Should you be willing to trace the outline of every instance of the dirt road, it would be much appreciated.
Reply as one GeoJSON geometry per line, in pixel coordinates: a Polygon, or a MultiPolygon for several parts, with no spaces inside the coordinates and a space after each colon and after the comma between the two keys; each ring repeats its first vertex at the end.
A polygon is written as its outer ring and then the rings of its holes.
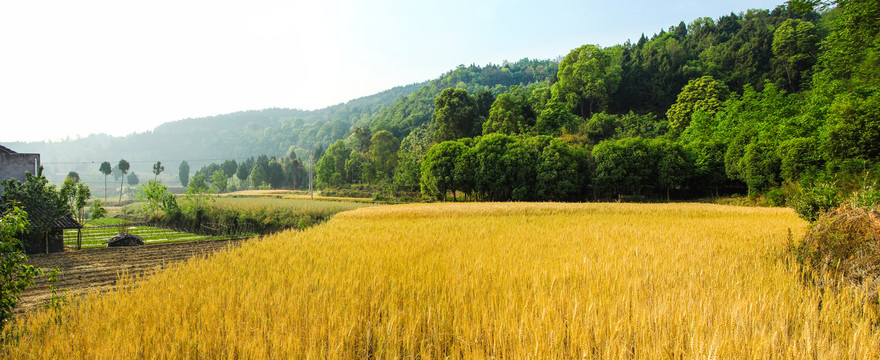
{"type": "MultiPolygon", "coordinates": [[[[71,298],[93,289],[104,291],[112,289],[119,274],[125,271],[133,275],[138,275],[156,268],[162,268],[172,263],[185,260],[193,256],[224,249],[230,246],[239,246],[245,239],[230,239],[228,240],[209,240],[155,244],[131,247],[96,248],[79,250],[68,250],[62,253],[29,255],[29,263],[48,272],[55,268],[59,269],[58,281],[54,283],[57,292],[71,298]]],[[[51,297],[51,291],[46,277],[42,277],[31,287],[21,294],[19,303],[15,311],[20,313],[47,303],[51,297]]]]}

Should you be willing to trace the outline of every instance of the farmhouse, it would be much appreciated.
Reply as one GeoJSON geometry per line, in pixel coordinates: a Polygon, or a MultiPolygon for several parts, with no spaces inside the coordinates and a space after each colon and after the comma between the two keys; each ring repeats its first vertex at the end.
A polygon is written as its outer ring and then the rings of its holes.
{"type": "Polygon", "coordinates": [[[18,153],[4,146],[0,145],[0,180],[4,180],[14,178],[23,182],[26,178],[25,173],[29,172],[35,175],[40,164],[40,154],[24,154],[18,153]]]}
{"type": "Polygon", "coordinates": [[[84,227],[76,221],[69,213],[53,219],[51,215],[48,215],[51,211],[44,212],[43,208],[32,208],[28,214],[29,218],[32,222],[38,222],[37,226],[48,230],[41,238],[32,236],[22,239],[24,243],[25,252],[30,254],[41,253],[51,253],[63,251],[64,246],[63,233],[64,229],[81,229],[84,227]]]}
{"type": "MultiPolygon", "coordinates": [[[[39,229],[39,231],[32,231],[21,238],[26,253],[43,253],[58,252],[63,250],[63,229],[81,229],[82,227],[69,213],[56,208],[53,202],[44,197],[40,198],[32,198],[26,196],[16,199],[14,195],[7,194],[0,183],[0,193],[3,197],[10,196],[23,203],[19,205],[28,213],[28,219],[31,224],[31,229],[39,229]]],[[[24,183],[28,181],[28,173],[35,175],[39,173],[40,165],[40,154],[20,154],[0,144],[0,181],[14,179],[24,183]]],[[[23,190],[26,186],[21,189],[11,189],[15,193],[23,190]]]]}

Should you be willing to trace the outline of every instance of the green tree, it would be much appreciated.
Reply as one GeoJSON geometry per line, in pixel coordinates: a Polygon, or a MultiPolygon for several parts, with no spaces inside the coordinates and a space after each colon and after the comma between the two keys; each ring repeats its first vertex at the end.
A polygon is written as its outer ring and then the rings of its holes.
{"type": "Polygon", "coordinates": [[[533,111],[526,93],[519,86],[513,86],[510,90],[498,96],[493,103],[490,109],[488,119],[483,125],[482,131],[484,134],[493,133],[501,133],[511,135],[530,132],[535,124],[536,116],[533,111]]]}
{"type": "Polygon", "coordinates": [[[34,278],[42,274],[39,269],[27,264],[27,257],[22,251],[22,245],[15,235],[26,232],[29,227],[28,214],[17,206],[13,206],[2,212],[2,218],[0,218],[0,326],[4,325],[12,316],[12,311],[18,302],[18,295],[28,287],[34,284],[34,278]]]}
{"type": "Polygon", "coordinates": [[[578,167],[579,163],[575,158],[575,154],[568,145],[558,139],[553,139],[541,151],[537,172],[537,181],[536,186],[538,199],[554,201],[574,200],[583,184],[578,167]]]}
{"type": "Polygon", "coordinates": [[[181,184],[184,188],[188,187],[190,167],[187,161],[182,161],[180,165],[179,166],[179,179],[181,184]]]}
{"type": "Polygon", "coordinates": [[[646,139],[637,137],[603,141],[594,147],[593,154],[596,164],[594,184],[601,189],[617,194],[622,194],[629,191],[640,196],[644,187],[654,183],[657,176],[658,161],[656,148],[646,139]]]}
{"type": "Polygon", "coordinates": [[[158,176],[165,170],[164,166],[161,163],[161,161],[156,161],[158,162],[153,165],[154,180],[157,180],[158,176]]]}
{"type": "Polygon", "coordinates": [[[369,157],[371,162],[375,165],[377,170],[385,174],[385,176],[390,177],[394,174],[394,170],[397,165],[398,156],[397,155],[400,143],[390,131],[382,130],[374,134],[370,140],[369,157]]]}
{"type": "Polygon", "coordinates": [[[604,110],[611,97],[617,90],[621,80],[622,69],[611,49],[604,49],[596,45],[584,45],[569,52],[560,64],[557,75],[558,81],[554,86],[555,96],[568,104],[569,108],[573,111],[577,111],[582,118],[591,117],[594,111],[600,111],[604,110]]]}
{"type": "Polygon", "coordinates": [[[225,192],[228,184],[227,182],[227,178],[223,170],[216,170],[211,176],[211,185],[216,193],[221,193],[225,192]]]}
{"type": "Polygon", "coordinates": [[[85,218],[85,214],[84,210],[87,204],[87,200],[91,198],[91,192],[88,186],[81,183],[77,185],[77,194],[75,204],[75,210],[77,210],[79,216],[78,217],[80,222],[84,222],[85,218]]]}
{"type": "Polygon", "coordinates": [[[239,180],[243,187],[246,181],[250,175],[252,169],[249,167],[248,162],[243,162],[241,163],[240,163],[236,172],[236,176],[239,180]]]}
{"type": "Polygon", "coordinates": [[[129,170],[130,166],[129,162],[123,159],[122,159],[118,162],[117,167],[121,178],[119,199],[119,203],[121,203],[121,200],[123,192],[125,176],[129,170]]]}
{"type": "Polygon", "coordinates": [[[80,177],[78,173],[75,171],[70,171],[66,177],[71,179],[75,182],[73,183],[77,183],[80,181],[80,177]]]}
{"type": "Polygon", "coordinates": [[[549,100],[543,107],[543,109],[538,116],[536,123],[536,128],[540,134],[552,135],[555,136],[560,135],[563,129],[569,132],[576,130],[580,119],[570,111],[565,103],[553,100],[549,100]]]}
{"type": "Polygon", "coordinates": [[[167,187],[157,180],[153,180],[138,187],[136,195],[139,200],[144,203],[144,205],[151,214],[157,211],[163,211],[167,214],[172,216],[179,211],[175,196],[169,191],[167,187]]]}
{"type": "Polygon", "coordinates": [[[804,176],[816,172],[821,169],[824,162],[818,148],[818,140],[812,137],[808,138],[799,137],[788,140],[780,144],[778,151],[778,155],[780,159],[780,176],[784,179],[792,181],[800,180],[804,176]]]}
{"type": "Polygon", "coordinates": [[[206,208],[208,203],[214,201],[213,197],[208,196],[210,193],[210,187],[207,182],[207,174],[201,173],[193,176],[189,183],[187,190],[187,194],[184,196],[183,211],[189,213],[194,214],[197,220],[200,218],[201,214],[206,208]]]}
{"type": "Polygon", "coordinates": [[[231,160],[225,160],[220,166],[227,178],[230,178],[236,175],[237,170],[238,166],[237,161],[233,159],[231,160]]]}
{"type": "Polygon", "coordinates": [[[139,177],[133,172],[132,172],[128,174],[127,179],[128,184],[130,189],[138,185],[139,183],[139,177]]]}
{"type": "Polygon", "coordinates": [[[284,182],[284,178],[283,167],[279,161],[273,157],[268,163],[266,167],[267,178],[267,182],[271,188],[276,189],[281,188],[284,182]]]}
{"type": "Polygon", "coordinates": [[[0,182],[0,186],[3,190],[0,200],[0,213],[4,213],[10,210],[12,206],[20,206],[29,216],[30,223],[23,239],[26,252],[33,252],[45,249],[47,236],[51,230],[53,222],[61,217],[72,213],[72,208],[68,198],[65,198],[55,186],[50,184],[43,174],[43,167],[39,166],[35,175],[26,172],[26,179],[23,183],[15,179],[11,179],[0,182]]]}
{"type": "Polygon", "coordinates": [[[726,85],[710,76],[704,76],[690,81],[682,89],[675,104],[673,104],[667,112],[667,116],[671,129],[679,133],[689,126],[691,121],[691,117],[694,112],[698,110],[704,111],[708,114],[714,114],[720,110],[723,102],[730,93],[726,85]]]}
{"type": "Polygon", "coordinates": [[[468,150],[466,146],[457,141],[446,141],[433,146],[423,158],[421,164],[421,181],[420,181],[422,193],[435,197],[436,199],[445,201],[448,192],[452,191],[454,200],[456,201],[455,192],[459,187],[456,181],[456,165],[460,157],[468,150]]]}
{"type": "Polygon", "coordinates": [[[457,139],[470,136],[473,132],[474,119],[477,118],[477,107],[474,100],[465,89],[449,88],[444,90],[440,94],[435,100],[434,105],[435,109],[434,114],[434,120],[437,126],[435,134],[435,142],[440,142],[457,139]]]}
{"type": "Polygon", "coordinates": [[[104,217],[107,215],[107,211],[103,206],[103,202],[99,199],[95,199],[92,203],[90,209],[90,219],[99,219],[104,217]]]}
{"type": "Polygon", "coordinates": [[[779,65],[784,71],[787,82],[786,87],[791,91],[799,91],[812,76],[811,71],[816,62],[819,49],[819,38],[816,27],[812,22],[795,19],[788,19],[775,29],[772,46],[773,52],[779,65]]]}
{"type": "Polygon", "coordinates": [[[258,187],[268,185],[269,181],[268,173],[265,165],[261,162],[257,162],[252,169],[250,174],[250,178],[252,183],[254,187],[258,187]]]}
{"type": "Polygon", "coordinates": [[[693,168],[693,160],[680,144],[663,138],[653,139],[651,145],[657,155],[657,175],[656,182],[658,186],[666,190],[666,200],[670,201],[670,192],[671,188],[684,184],[692,176],[693,168]]]}
{"type": "Polygon", "coordinates": [[[371,144],[372,133],[370,129],[365,127],[358,127],[353,130],[351,134],[346,140],[346,146],[353,151],[361,154],[365,154],[369,151],[371,144]]]}
{"type": "Polygon", "coordinates": [[[107,161],[105,161],[101,163],[99,170],[104,176],[105,178],[105,185],[104,187],[105,191],[105,203],[107,200],[107,176],[111,174],[112,172],[112,165],[107,161]]]}
{"type": "Polygon", "coordinates": [[[500,201],[510,199],[512,187],[507,176],[510,171],[516,171],[519,169],[511,169],[505,168],[505,161],[504,157],[507,152],[508,144],[515,142],[514,138],[504,134],[493,133],[483,136],[476,144],[473,148],[474,153],[473,157],[474,185],[475,191],[483,200],[500,201]]]}

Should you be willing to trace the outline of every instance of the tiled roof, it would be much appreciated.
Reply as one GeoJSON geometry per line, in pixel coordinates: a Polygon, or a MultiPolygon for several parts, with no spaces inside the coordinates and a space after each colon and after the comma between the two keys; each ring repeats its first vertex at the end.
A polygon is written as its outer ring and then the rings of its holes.
{"type": "MultiPolygon", "coordinates": [[[[75,229],[84,227],[80,224],[68,213],[52,220],[51,221],[51,228],[56,230],[59,229],[75,229]]],[[[32,222],[42,223],[44,224],[49,222],[50,215],[41,208],[24,209],[28,214],[28,219],[32,222]]]]}
{"type": "Polygon", "coordinates": [[[67,214],[53,221],[53,229],[76,229],[84,227],[76,221],[70,214],[67,214]]]}

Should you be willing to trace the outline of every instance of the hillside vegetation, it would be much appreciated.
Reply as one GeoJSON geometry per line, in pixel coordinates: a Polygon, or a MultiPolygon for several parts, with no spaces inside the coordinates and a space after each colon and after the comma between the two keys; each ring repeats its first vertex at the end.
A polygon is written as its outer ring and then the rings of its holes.
{"type": "Polygon", "coordinates": [[[790,210],[689,204],[662,205],[628,204],[448,203],[370,207],[339,214],[323,225],[300,232],[287,232],[244,244],[240,248],[176,265],[143,281],[125,280],[121,290],[72,302],[58,311],[31,312],[3,332],[5,357],[52,358],[218,358],[545,358],[646,359],[673,358],[876,359],[880,348],[877,305],[856,288],[805,284],[797,261],[784,254],[792,236],[801,237],[807,225],[790,210]]]}

